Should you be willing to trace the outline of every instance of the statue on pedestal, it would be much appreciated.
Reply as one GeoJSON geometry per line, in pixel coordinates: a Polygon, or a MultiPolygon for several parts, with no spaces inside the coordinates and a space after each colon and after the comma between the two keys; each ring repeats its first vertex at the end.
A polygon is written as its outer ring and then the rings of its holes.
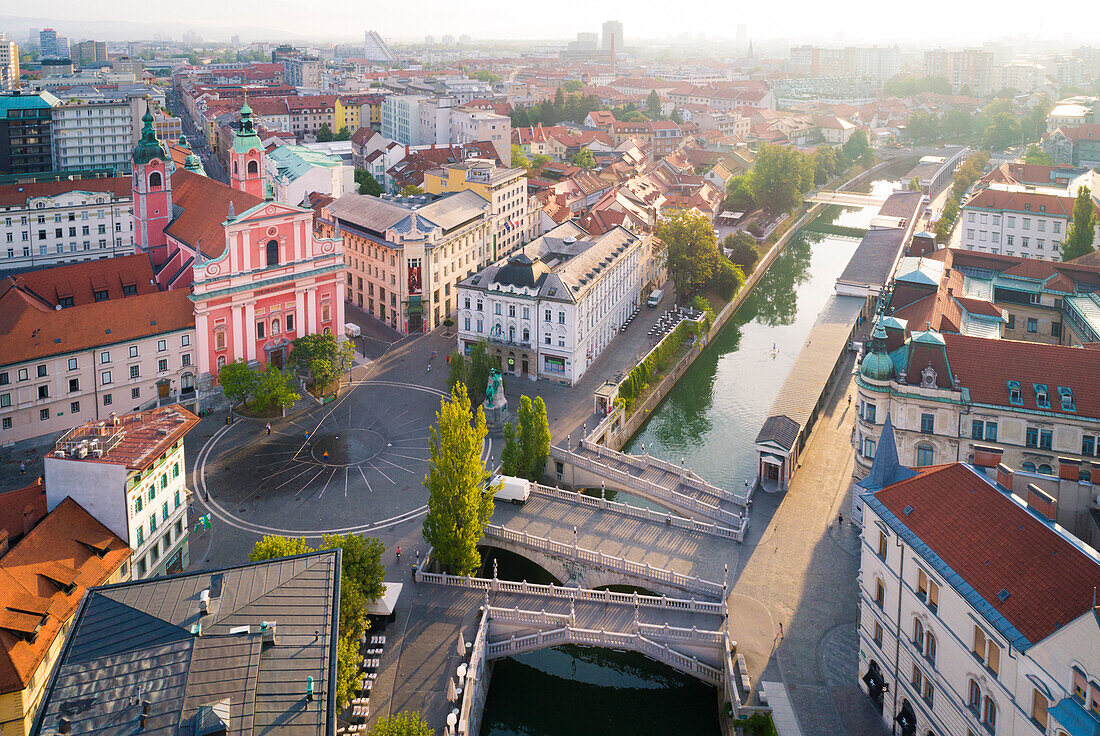
{"type": "Polygon", "coordinates": [[[487,426],[492,429],[502,428],[508,416],[507,401],[504,393],[501,372],[491,368],[486,389],[486,395],[483,405],[487,426]]]}

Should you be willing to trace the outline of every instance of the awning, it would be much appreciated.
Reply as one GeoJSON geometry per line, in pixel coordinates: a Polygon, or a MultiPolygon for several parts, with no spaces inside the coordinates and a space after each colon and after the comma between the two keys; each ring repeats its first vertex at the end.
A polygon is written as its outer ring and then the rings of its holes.
{"type": "Polygon", "coordinates": [[[399,597],[403,588],[403,583],[390,582],[386,582],[384,592],[382,597],[376,601],[369,601],[365,607],[367,615],[378,616],[386,616],[391,614],[395,611],[399,597]]]}
{"type": "Polygon", "coordinates": [[[1065,698],[1047,710],[1048,715],[1054,718],[1062,728],[1069,732],[1070,736],[1100,736],[1100,722],[1083,707],[1079,702],[1072,698],[1065,698]]]}

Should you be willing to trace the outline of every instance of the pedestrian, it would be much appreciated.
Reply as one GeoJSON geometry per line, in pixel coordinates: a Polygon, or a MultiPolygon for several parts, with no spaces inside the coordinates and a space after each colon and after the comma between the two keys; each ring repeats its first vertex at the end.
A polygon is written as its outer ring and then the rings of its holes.
{"type": "Polygon", "coordinates": [[[25,476],[26,470],[25,462],[20,461],[20,474],[25,476]]]}
{"type": "Polygon", "coordinates": [[[784,630],[782,622],[779,622],[779,638],[782,639],[784,638],[784,630]]]}
{"type": "Polygon", "coordinates": [[[847,398],[847,402],[850,407],[852,398],[850,394],[849,394],[847,398]]]}
{"type": "Polygon", "coordinates": [[[269,436],[271,433],[271,425],[269,421],[266,425],[266,434],[269,436]]]}
{"type": "Polygon", "coordinates": [[[844,518],[843,513],[840,513],[838,519],[838,525],[842,525],[844,521],[844,518]]]}
{"type": "Polygon", "coordinates": [[[416,551],[416,562],[419,567],[420,555],[420,551],[418,548],[416,551]]]}

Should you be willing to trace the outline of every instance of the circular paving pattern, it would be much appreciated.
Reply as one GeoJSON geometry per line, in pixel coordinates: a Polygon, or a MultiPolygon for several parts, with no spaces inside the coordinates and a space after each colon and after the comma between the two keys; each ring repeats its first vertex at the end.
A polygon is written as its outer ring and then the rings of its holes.
{"type": "MultiPolygon", "coordinates": [[[[272,435],[267,435],[261,423],[239,421],[214,435],[201,450],[196,461],[195,482],[215,518],[256,534],[306,535],[368,531],[414,519],[426,510],[427,491],[422,485],[429,461],[428,426],[434,422],[442,391],[429,387],[398,382],[369,381],[359,383],[334,403],[316,407],[292,418],[272,422],[272,435]]],[[[491,445],[487,439],[482,456],[488,459],[491,445]]]]}

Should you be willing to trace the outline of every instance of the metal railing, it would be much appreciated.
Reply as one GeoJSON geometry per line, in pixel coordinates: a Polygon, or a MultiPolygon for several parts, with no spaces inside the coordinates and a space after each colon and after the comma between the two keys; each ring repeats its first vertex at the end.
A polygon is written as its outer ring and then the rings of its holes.
{"type": "Polygon", "coordinates": [[[706,534],[739,541],[741,537],[739,530],[672,514],[673,513],[650,509],[608,500],[558,488],[538,484],[530,487],[533,494],[582,505],[608,512],[620,514],[658,523],[664,523],[669,527],[697,533],[706,534]]]}
{"type": "Polygon", "coordinates": [[[702,613],[723,616],[726,611],[725,605],[721,603],[663,596],[654,596],[635,593],[624,593],[593,589],[510,581],[495,579],[450,575],[446,573],[433,573],[418,569],[415,575],[415,581],[455,587],[462,587],[499,593],[552,598],[588,602],[702,613]]]}
{"type": "MultiPolygon", "coordinates": [[[[669,624],[653,624],[631,620],[627,625],[634,631],[618,633],[638,633],[655,640],[682,641],[705,645],[712,645],[720,649],[725,645],[725,635],[724,631],[670,626],[669,624]]],[[[494,606],[490,606],[490,619],[511,624],[525,624],[558,628],[567,626],[576,628],[576,613],[556,613],[494,606]]]]}
{"type": "Polygon", "coordinates": [[[568,544],[495,525],[488,524],[484,531],[486,537],[516,544],[526,548],[553,555],[563,556],[576,561],[684,589],[724,600],[726,591],[725,585],[661,568],[656,568],[648,563],[641,563],[568,544]]]}

